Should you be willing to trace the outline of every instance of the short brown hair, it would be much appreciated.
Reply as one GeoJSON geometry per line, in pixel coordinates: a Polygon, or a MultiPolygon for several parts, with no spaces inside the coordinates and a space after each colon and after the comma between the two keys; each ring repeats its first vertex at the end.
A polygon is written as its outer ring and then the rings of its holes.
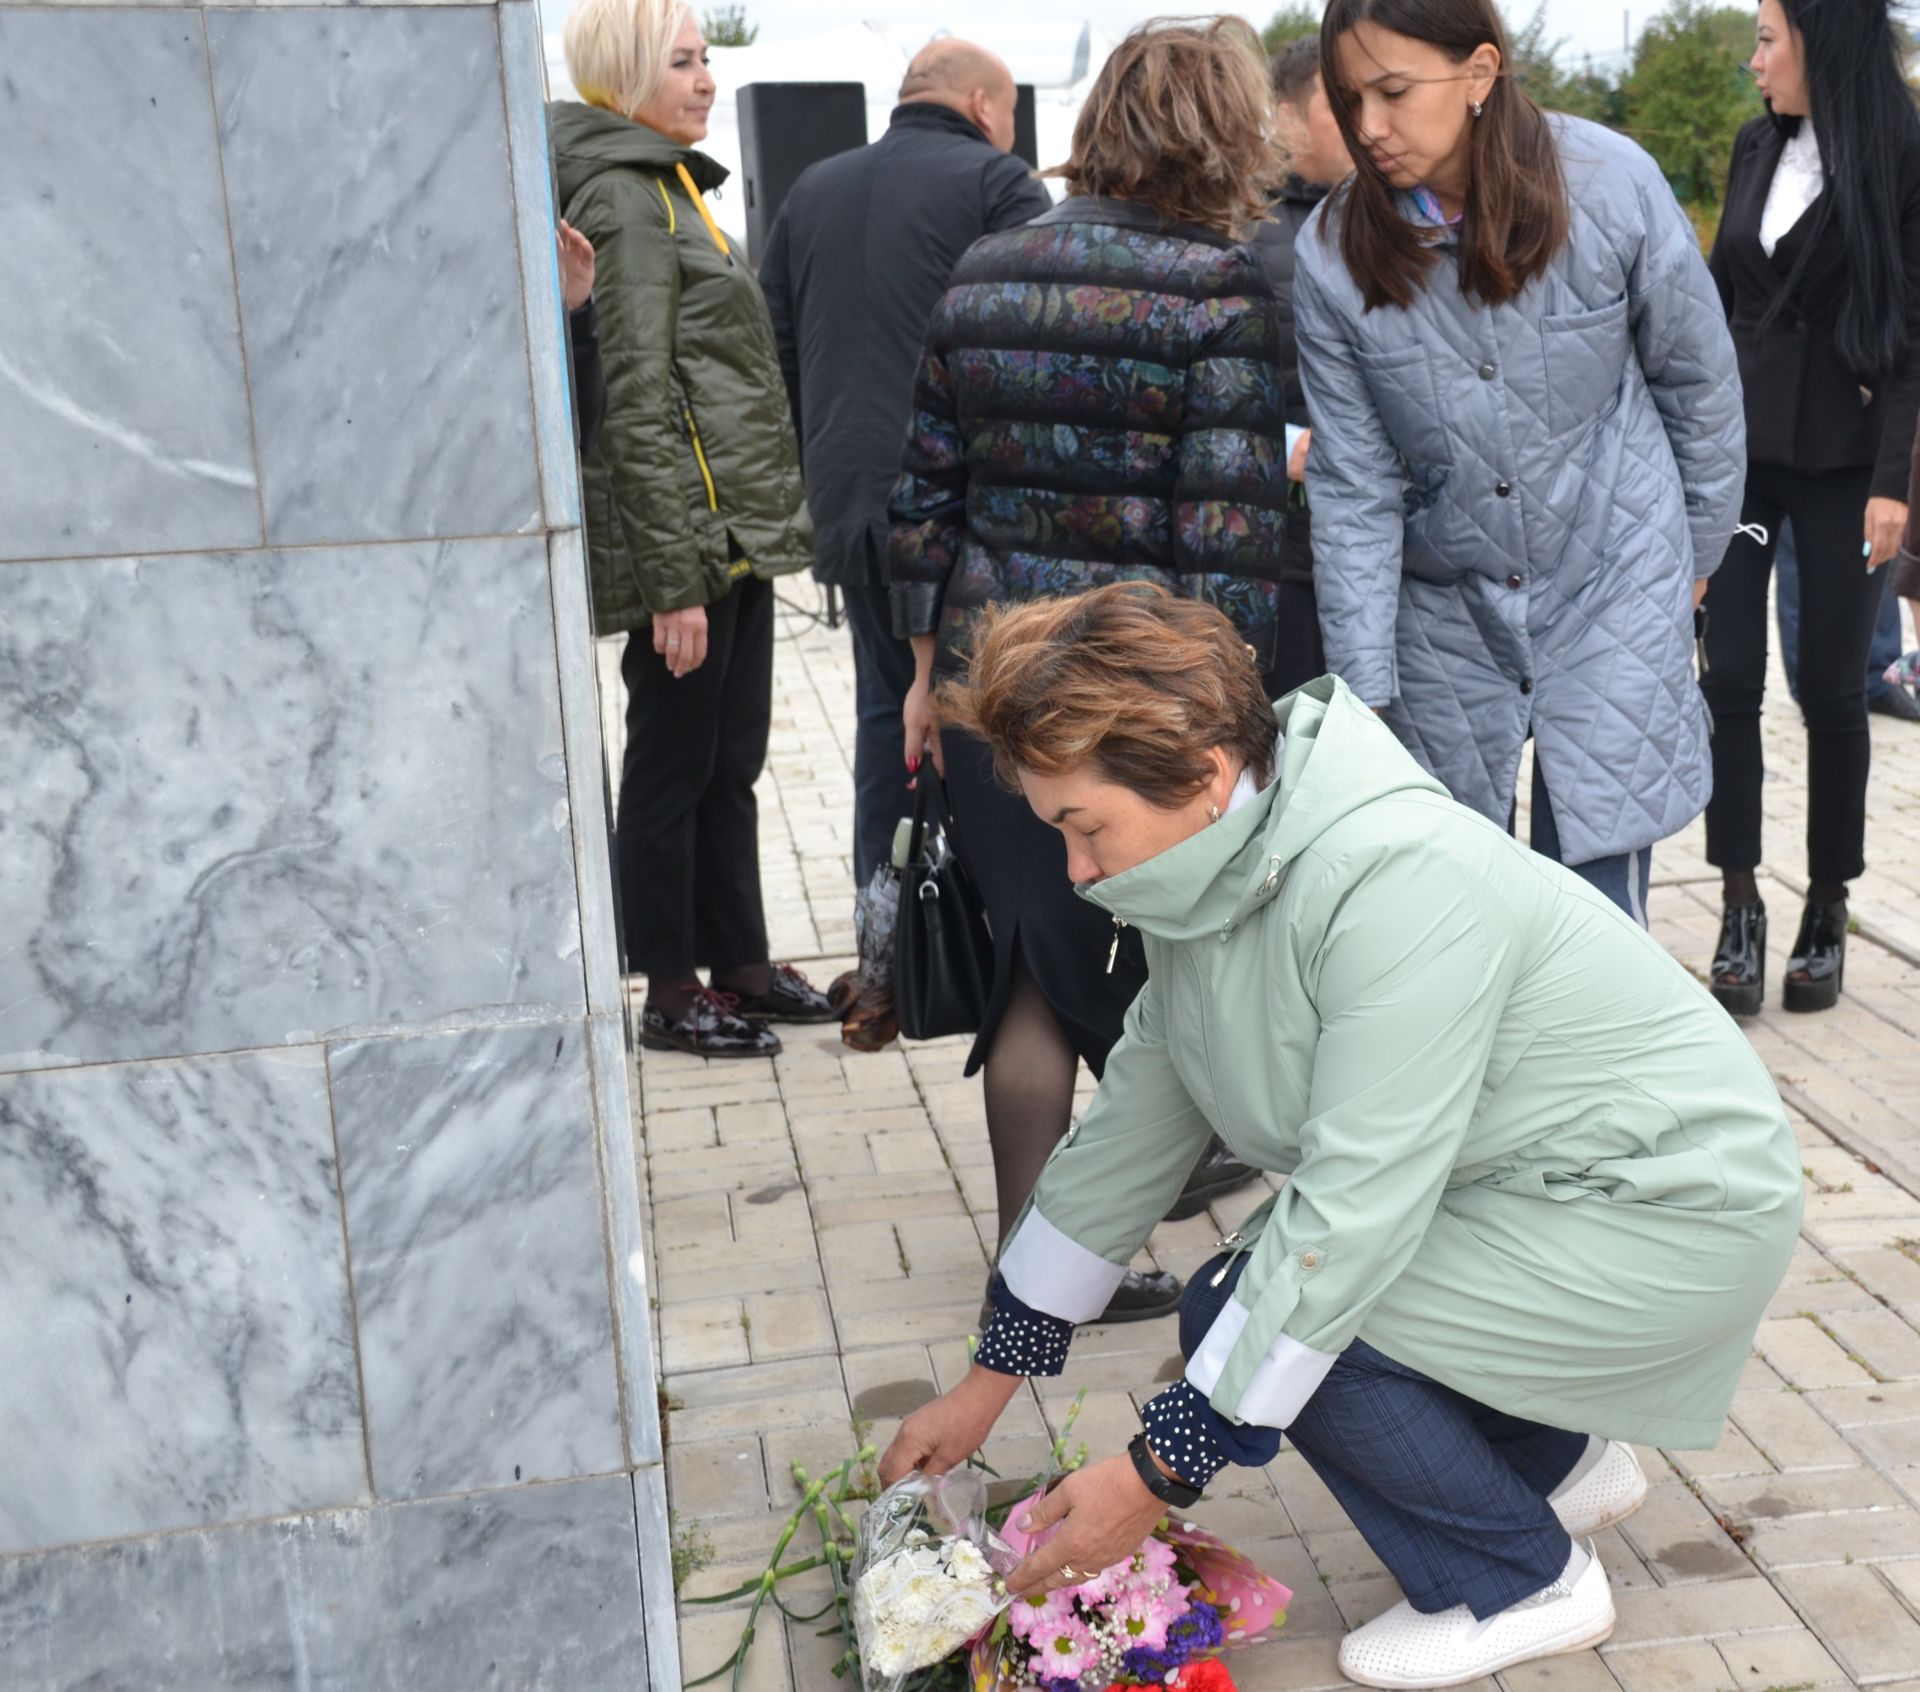
{"type": "MultiPolygon", "coordinates": [[[[1569,238],[1571,216],[1558,151],[1546,115],[1513,79],[1509,39],[1494,0],[1329,0],[1320,36],[1323,84],[1355,166],[1339,210],[1340,251],[1369,311],[1389,303],[1406,309],[1426,286],[1439,254],[1424,232],[1401,215],[1388,179],[1371,160],[1354,124],[1355,92],[1344,83],[1339,38],[1362,21],[1437,47],[1462,64],[1482,45],[1494,46],[1501,69],[1471,133],[1471,171],[1459,241],[1459,285],[1466,299],[1487,305],[1505,304],[1541,275],[1569,238]]],[[[1326,239],[1332,224],[1323,216],[1320,238],[1326,239]]]]}
{"type": "Polygon", "coordinates": [[[1192,799],[1213,773],[1206,757],[1216,747],[1238,757],[1263,786],[1270,777],[1277,729],[1255,657],[1226,616],[1206,603],[1176,597],[1155,583],[1123,581],[1074,596],[989,608],[976,629],[968,678],[941,691],[941,719],[988,742],[1000,783],[1017,791],[1019,770],[1052,776],[1091,767],[1155,805],[1170,809],[1192,799]]]}
{"type": "Polygon", "coordinates": [[[1132,30],[1104,63],[1076,121],[1069,161],[1042,174],[1061,177],[1073,194],[1114,197],[1146,204],[1169,223],[1188,223],[1237,238],[1263,217],[1285,162],[1272,125],[1272,96],[1258,33],[1244,18],[1225,16],[1203,19],[1153,19],[1132,30]]]}

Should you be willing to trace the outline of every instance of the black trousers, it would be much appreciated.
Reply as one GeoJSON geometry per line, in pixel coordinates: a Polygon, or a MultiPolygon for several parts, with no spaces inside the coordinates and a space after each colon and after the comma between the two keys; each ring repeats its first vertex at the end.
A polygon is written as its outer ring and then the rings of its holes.
{"type": "Polygon", "coordinates": [[[1278,622],[1275,662],[1263,679],[1271,699],[1277,699],[1327,672],[1313,582],[1283,578],[1278,587],[1278,622]]]}
{"type": "Polygon", "coordinates": [[[1762,784],[1764,777],[1760,723],[1768,645],[1768,590],[1780,523],[1791,520],[1799,557],[1800,601],[1798,680],[1808,738],[1807,873],[1813,883],[1845,883],[1862,874],[1870,744],[1863,679],[1885,571],[1862,568],[1863,518],[1872,472],[1866,467],[1811,475],[1772,465],[1749,464],[1742,522],[1766,526],[1769,538],[1764,547],[1747,535],[1735,536],[1707,594],[1707,666],[1703,688],[1713,715],[1713,793],[1706,811],[1707,858],[1723,870],[1753,870],[1762,862],[1762,784]]]}
{"type": "Polygon", "coordinates": [[[854,877],[856,892],[865,890],[877,865],[889,859],[897,822],[910,813],[912,802],[904,760],[903,705],[916,673],[911,645],[893,634],[888,589],[883,585],[848,583],[839,587],[851,636],[855,675],[856,726],[853,771],[855,792],[854,877]]]}
{"type": "Polygon", "coordinates": [[[726,598],[708,606],[708,651],[703,666],[677,681],[653,649],[651,628],[631,633],[621,665],[627,691],[626,744],[615,829],[627,969],[663,979],[686,978],[699,966],[726,968],[769,961],[761,890],[754,783],[762,771],[768,747],[772,696],[774,597],[770,583],[746,576],[726,598]]]}

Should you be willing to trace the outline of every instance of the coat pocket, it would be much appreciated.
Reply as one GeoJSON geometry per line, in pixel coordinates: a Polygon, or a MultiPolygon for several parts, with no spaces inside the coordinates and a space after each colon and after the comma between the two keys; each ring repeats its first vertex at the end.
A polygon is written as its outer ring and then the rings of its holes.
{"type": "Polygon", "coordinates": [[[1541,321],[1548,399],[1547,421],[1553,436],[1562,442],[1579,438],[1612,413],[1620,399],[1630,348],[1627,295],[1594,310],[1544,316],[1541,321]]]}
{"type": "Polygon", "coordinates": [[[1412,346],[1379,351],[1362,351],[1357,354],[1374,405],[1392,442],[1409,466],[1450,466],[1454,444],[1442,416],[1430,358],[1424,346],[1412,346]]]}

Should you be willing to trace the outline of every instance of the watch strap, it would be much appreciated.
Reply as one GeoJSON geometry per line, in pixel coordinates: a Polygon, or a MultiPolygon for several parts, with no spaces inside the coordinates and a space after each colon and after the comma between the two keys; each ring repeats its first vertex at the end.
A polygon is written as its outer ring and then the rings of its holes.
{"type": "Polygon", "coordinates": [[[1127,1451],[1143,1483],[1157,1499],[1182,1509],[1190,1508],[1202,1499],[1203,1489],[1168,1475],[1157,1465],[1148,1445],[1146,1436],[1143,1431],[1130,1441],[1127,1451]]]}

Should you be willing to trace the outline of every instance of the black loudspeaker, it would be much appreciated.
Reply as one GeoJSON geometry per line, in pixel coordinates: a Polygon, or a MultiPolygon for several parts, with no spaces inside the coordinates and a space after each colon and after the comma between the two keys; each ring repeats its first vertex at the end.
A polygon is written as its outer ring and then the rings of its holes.
{"type": "Polygon", "coordinates": [[[1038,154],[1035,85],[1019,84],[1016,90],[1017,96],[1013,153],[1037,170],[1041,163],[1038,154]]]}
{"type": "Polygon", "coordinates": [[[810,164],[867,143],[866,89],[863,84],[850,82],[770,83],[743,84],[736,95],[749,260],[757,264],[777,212],[797,178],[810,164]]]}

